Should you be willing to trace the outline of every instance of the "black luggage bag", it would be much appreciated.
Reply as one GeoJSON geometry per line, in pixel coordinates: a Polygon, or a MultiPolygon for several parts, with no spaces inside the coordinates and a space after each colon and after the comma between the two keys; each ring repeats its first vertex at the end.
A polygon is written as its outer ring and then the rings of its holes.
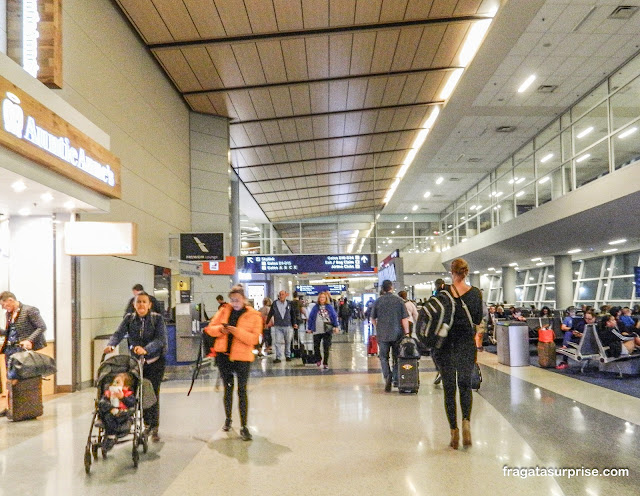
{"type": "Polygon", "coordinates": [[[419,360],[416,358],[408,358],[398,357],[398,389],[400,393],[409,393],[414,394],[418,393],[420,383],[419,376],[419,360]]]}
{"type": "Polygon", "coordinates": [[[7,381],[8,389],[8,411],[7,416],[9,420],[15,421],[19,421],[31,419],[41,416],[43,414],[42,391],[42,378],[40,376],[22,380],[11,380],[7,381]]]}

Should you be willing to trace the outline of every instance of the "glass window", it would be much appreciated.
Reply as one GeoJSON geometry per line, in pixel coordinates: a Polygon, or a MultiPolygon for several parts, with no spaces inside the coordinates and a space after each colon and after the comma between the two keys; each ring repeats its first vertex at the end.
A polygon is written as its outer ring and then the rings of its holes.
{"type": "Polygon", "coordinates": [[[516,192],[522,185],[526,185],[534,180],[534,159],[533,154],[519,163],[514,169],[514,175],[513,179],[516,192]]]}
{"type": "Polygon", "coordinates": [[[535,182],[525,187],[526,188],[521,189],[514,195],[517,215],[521,215],[535,208],[536,195],[535,190],[535,182]]]}
{"type": "Polygon", "coordinates": [[[614,165],[616,170],[632,163],[640,159],[640,121],[637,121],[622,129],[611,138],[614,157],[614,165]]]}
{"type": "Polygon", "coordinates": [[[554,266],[548,266],[550,267],[546,267],[545,282],[547,283],[551,283],[555,282],[554,266]]]}
{"type": "Polygon", "coordinates": [[[586,148],[608,135],[609,131],[608,126],[608,115],[606,102],[603,102],[587,114],[573,126],[574,142],[574,148],[576,155],[580,155],[586,148]]]}
{"type": "Polygon", "coordinates": [[[535,158],[536,156],[537,177],[540,179],[552,171],[558,168],[562,164],[562,160],[560,146],[560,137],[558,136],[552,140],[539,150],[536,153],[535,158]]]}
{"type": "Polygon", "coordinates": [[[581,281],[579,289],[578,300],[596,300],[596,294],[598,286],[599,280],[593,280],[591,281],[581,281]]]}
{"type": "Polygon", "coordinates": [[[595,105],[603,100],[608,95],[608,86],[606,81],[584,98],[572,107],[571,112],[572,121],[575,122],[595,105]]]}
{"type": "Polygon", "coordinates": [[[640,116],[640,76],[621,89],[614,95],[610,99],[610,104],[612,124],[614,131],[628,124],[640,116]]]}
{"type": "Polygon", "coordinates": [[[534,269],[530,269],[529,272],[527,284],[537,284],[539,283],[539,279],[542,271],[538,268],[534,269]]]}
{"type": "Polygon", "coordinates": [[[526,272],[526,270],[516,271],[516,285],[521,285],[525,284],[526,272]]]}
{"type": "Polygon", "coordinates": [[[495,173],[495,177],[499,177],[512,170],[513,163],[511,158],[510,158],[506,160],[496,169],[495,173]]]}
{"type": "Polygon", "coordinates": [[[483,232],[491,228],[491,209],[485,209],[479,216],[479,232],[483,232]]]}
{"type": "Polygon", "coordinates": [[[561,129],[563,130],[569,127],[571,123],[571,116],[569,111],[564,114],[561,117],[560,121],[561,125],[561,129]]]}
{"type": "Polygon", "coordinates": [[[595,278],[599,278],[601,276],[601,272],[603,259],[601,258],[597,258],[584,261],[584,266],[583,279],[595,278]]]}
{"type": "Polygon", "coordinates": [[[619,88],[625,85],[639,74],[640,74],[640,56],[637,56],[609,78],[610,88],[610,92],[614,92],[619,88]]]}
{"type": "Polygon", "coordinates": [[[535,298],[537,286],[528,286],[526,290],[526,294],[524,300],[524,301],[533,302],[535,301],[535,298]]]}
{"type": "Polygon", "coordinates": [[[515,296],[516,300],[515,304],[518,305],[522,303],[523,299],[524,291],[522,286],[517,286],[515,289],[515,296]]]}
{"type": "Polygon", "coordinates": [[[562,132],[561,136],[562,154],[562,162],[569,160],[573,157],[573,148],[572,143],[573,145],[572,134],[572,127],[562,132]]]}
{"type": "Polygon", "coordinates": [[[533,154],[533,139],[532,141],[527,142],[524,146],[515,153],[513,157],[514,161],[514,165],[518,164],[529,157],[533,154]]]}
{"type": "Polygon", "coordinates": [[[548,142],[559,134],[560,130],[560,121],[558,118],[535,138],[535,145],[536,151],[543,147],[545,147],[548,142]]]}
{"type": "Polygon", "coordinates": [[[574,161],[576,177],[576,187],[578,188],[608,173],[610,165],[609,164],[608,141],[604,140],[576,157],[574,161]]]}
{"type": "Polygon", "coordinates": [[[546,284],[544,287],[543,294],[543,301],[551,301],[555,300],[555,286],[550,284],[546,284]]]}
{"type": "Polygon", "coordinates": [[[628,301],[632,296],[634,287],[633,282],[634,277],[625,277],[623,278],[617,278],[611,279],[611,286],[609,294],[609,299],[614,300],[624,300],[628,301]]]}
{"type": "Polygon", "coordinates": [[[638,252],[634,252],[625,254],[616,255],[614,259],[613,268],[611,275],[613,276],[624,275],[629,275],[633,274],[635,266],[638,266],[638,252]]]}
{"type": "Polygon", "coordinates": [[[499,297],[499,289],[491,289],[489,293],[489,302],[497,302],[499,297]]]}
{"type": "Polygon", "coordinates": [[[513,174],[511,170],[510,172],[498,178],[496,182],[494,191],[492,192],[492,196],[499,202],[503,198],[509,196],[513,191],[514,186],[513,182],[513,174]]]}
{"type": "Polygon", "coordinates": [[[486,177],[481,180],[478,184],[478,191],[480,192],[490,186],[491,180],[490,175],[487,175],[486,177]]]}
{"type": "Polygon", "coordinates": [[[573,262],[572,264],[572,268],[573,278],[574,280],[579,278],[580,274],[581,262],[573,262]]]}

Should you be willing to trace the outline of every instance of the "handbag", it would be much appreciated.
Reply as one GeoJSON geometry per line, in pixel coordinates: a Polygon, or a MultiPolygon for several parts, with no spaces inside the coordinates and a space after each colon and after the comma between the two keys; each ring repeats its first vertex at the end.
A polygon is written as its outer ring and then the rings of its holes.
{"type": "Polygon", "coordinates": [[[333,324],[330,322],[324,322],[324,333],[332,333],[334,328],[333,324]]]}
{"type": "MultiPolygon", "coordinates": [[[[482,374],[479,366],[476,360],[473,368],[470,381],[471,389],[478,391],[482,382],[482,374]]],[[[457,296],[460,300],[466,313],[470,323],[472,329],[475,331],[476,327],[474,324],[468,307],[464,301],[456,290],[457,296]]],[[[455,289],[455,288],[452,284],[452,288],[455,289]]]]}
{"type": "Polygon", "coordinates": [[[54,374],[57,370],[55,361],[52,357],[29,350],[18,352],[10,356],[8,363],[8,370],[7,377],[12,380],[16,379],[21,380],[40,376],[43,377],[54,374]]]}

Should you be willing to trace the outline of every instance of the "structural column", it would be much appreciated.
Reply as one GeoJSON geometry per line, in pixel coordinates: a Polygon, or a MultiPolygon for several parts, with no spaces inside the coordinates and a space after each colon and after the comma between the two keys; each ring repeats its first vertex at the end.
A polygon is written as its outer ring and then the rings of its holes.
{"type": "Polygon", "coordinates": [[[510,266],[502,266],[502,278],[503,300],[511,304],[515,304],[516,298],[515,290],[516,286],[516,272],[514,268],[510,266]]]}
{"type": "MultiPolygon", "coordinates": [[[[231,256],[236,257],[236,261],[240,255],[241,238],[240,217],[240,213],[239,204],[240,200],[239,191],[239,179],[235,173],[232,173],[230,182],[231,188],[230,219],[231,221],[231,256]]],[[[236,284],[240,281],[237,270],[233,276],[233,283],[236,284]]]]}
{"type": "Polygon", "coordinates": [[[570,255],[559,255],[554,257],[555,271],[554,269],[555,279],[556,309],[564,309],[574,304],[573,299],[573,275],[572,260],[570,255]]]}

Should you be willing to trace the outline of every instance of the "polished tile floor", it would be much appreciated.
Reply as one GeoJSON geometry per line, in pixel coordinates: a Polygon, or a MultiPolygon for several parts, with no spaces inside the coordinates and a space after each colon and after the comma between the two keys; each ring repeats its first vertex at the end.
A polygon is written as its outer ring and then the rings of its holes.
{"type": "Polygon", "coordinates": [[[484,381],[479,393],[474,393],[472,423],[473,447],[456,451],[447,447],[449,432],[444,412],[442,389],[432,384],[435,373],[431,359],[421,359],[421,387],[418,395],[384,393],[377,357],[368,357],[359,332],[354,337],[338,336],[333,346],[329,372],[300,364],[300,360],[273,365],[272,358],[260,359],[253,365],[249,396],[249,424],[255,440],[243,443],[238,434],[239,421],[234,403],[234,431],[224,434],[220,429],[223,422],[222,393],[215,390],[215,373],[205,370],[188,398],[188,371],[169,375],[174,378],[163,383],[161,399],[161,442],[151,445],[148,454],[141,454],[139,468],[133,469],[130,443],[116,446],[106,460],[98,459],[88,476],[84,473],[83,456],[96,391],[90,389],[45,402],[45,414],[38,420],[15,423],[0,419],[0,495],[98,495],[113,494],[150,495],[447,495],[640,495],[640,399],[534,367],[511,368],[498,364],[495,354],[480,353],[484,381]],[[533,476],[508,469],[547,468],[599,469],[616,468],[630,469],[628,475],[613,477],[580,475],[533,476]]]}

